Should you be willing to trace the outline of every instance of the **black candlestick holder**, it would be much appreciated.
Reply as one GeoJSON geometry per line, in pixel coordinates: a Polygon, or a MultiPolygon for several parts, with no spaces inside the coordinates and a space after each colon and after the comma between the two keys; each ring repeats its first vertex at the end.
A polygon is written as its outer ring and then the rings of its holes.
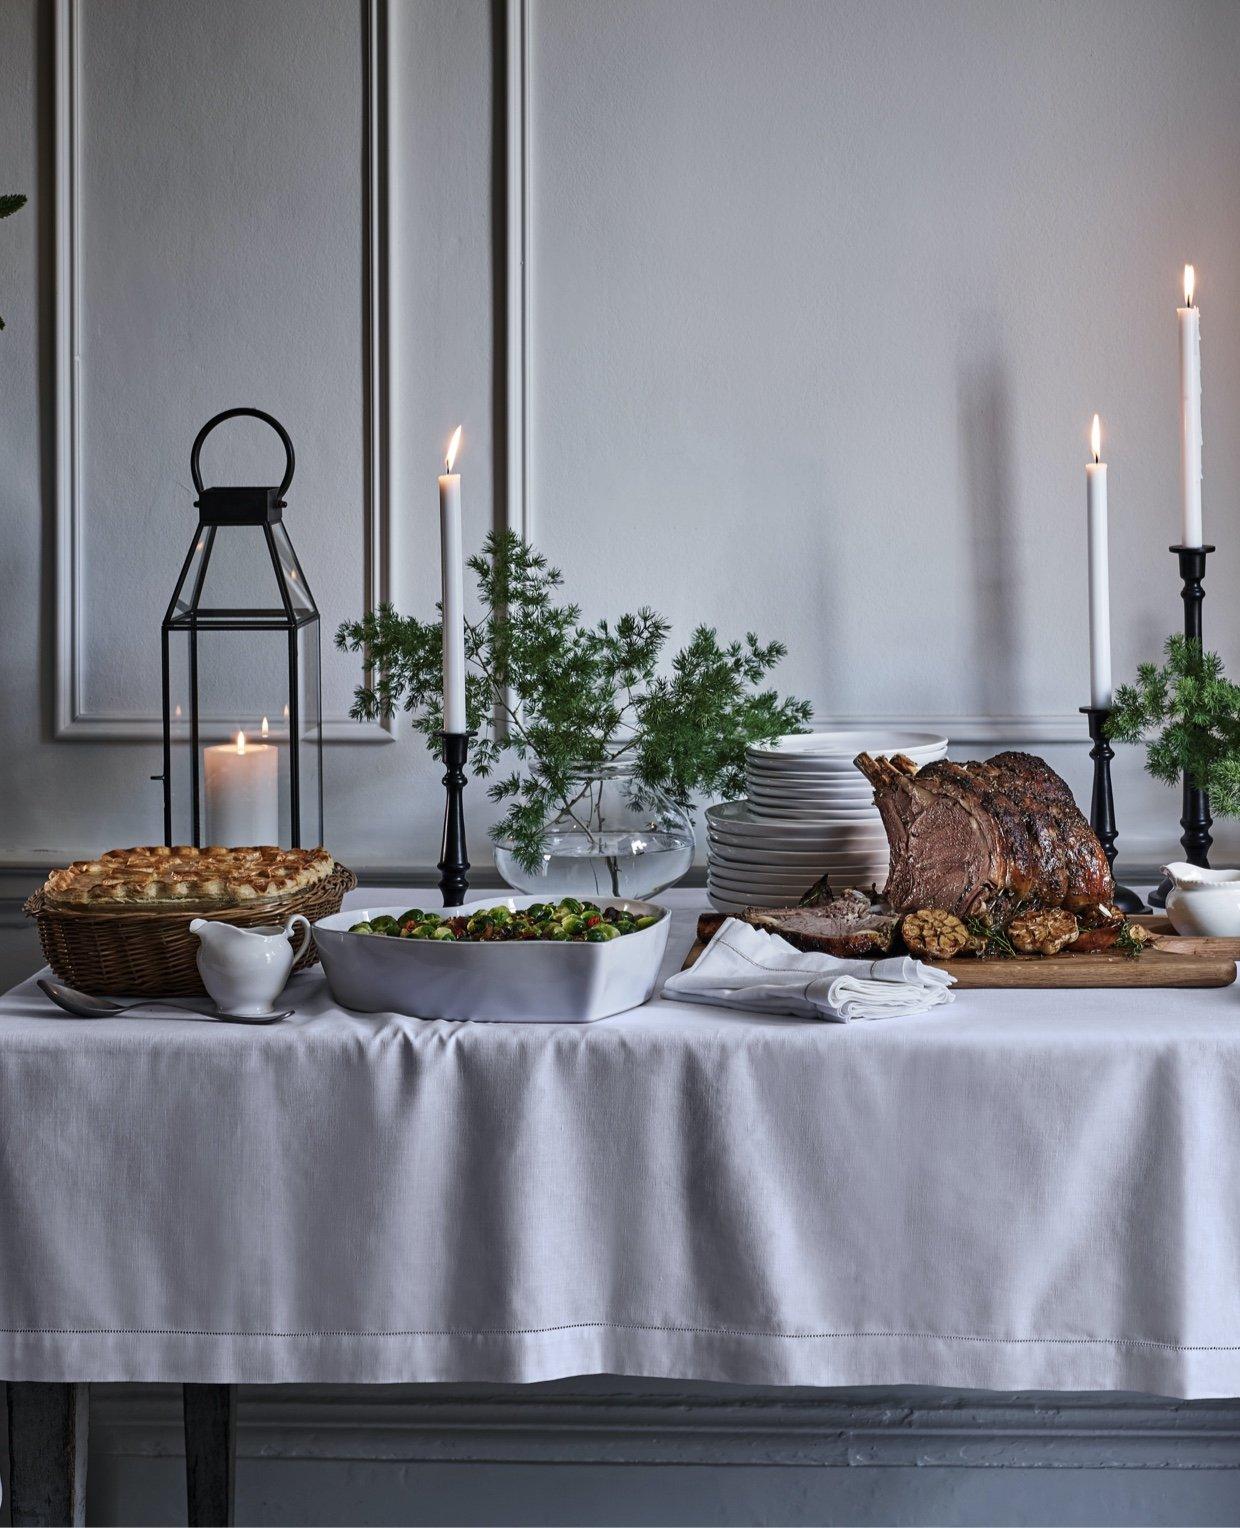
{"type": "MultiPolygon", "coordinates": [[[[1106,736],[1106,724],[1111,714],[1111,707],[1084,706],[1079,709],[1087,717],[1091,744],[1090,757],[1093,762],[1093,778],[1090,819],[1091,826],[1102,846],[1110,868],[1114,871],[1117,835],[1110,767],[1115,754],[1106,736]]],[[[1114,885],[1114,902],[1126,914],[1149,912],[1137,892],[1117,881],[1114,885]]]]}
{"type": "Polygon", "coordinates": [[[463,795],[467,779],[465,769],[471,733],[444,732],[439,734],[442,745],[442,756],[446,769],[443,780],[446,792],[445,812],[439,869],[441,873],[439,885],[445,907],[460,906],[468,893],[468,873],[470,865],[467,855],[463,795]]]}
{"type": "MultiPolygon", "coordinates": [[[[1181,596],[1184,607],[1184,634],[1187,640],[1202,645],[1202,608],[1204,597],[1203,582],[1208,554],[1216,548],[1212,545],[1193,547],[1174,545],[1168,549],[1177,556],[1182,584],[1181,596]]],[[[1191,785],[1186,775],[1182,787],[1181,843],[1187,862],[1196,866],[1207,867],[1212,838],[1210,830],[1212,825],[1208,793],[1191,785]]],[[[1173,884],[1165,877],[1150,897],[1151,904],[1162,907],[1173,884]]]]}

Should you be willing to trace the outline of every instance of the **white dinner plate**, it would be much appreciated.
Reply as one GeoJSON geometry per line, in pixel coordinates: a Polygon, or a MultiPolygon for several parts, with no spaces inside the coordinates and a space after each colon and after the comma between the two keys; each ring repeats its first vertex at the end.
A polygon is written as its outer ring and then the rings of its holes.
{"type": "MultiPolygon", "coordinates": [[[[798,902],[818,880],[729,880],[724,876],[713,876],[707,879],[707,888],[726,897],[796,897],[798,902]]],[[[846,877],[841,871],[840,886],[881,886],[886,878],[879,868],[868,868],[861,871],[849,871],[846,877]]]]}
{"type": "Polygon", "coordinates": [[[876,858],[847,865],[825,866],[818,864],[797,867],[781,866],[768,870],[752,867],[736,867],[712,863],[708,867],[708,880],[731,883],[735,886],[764,885],[798,887],[803,891],[826,876],[834,883],[838,881],[869,880],[880,874],[885,881],[888,869],[885,859],[876,858]]]}
{"type": "Polygon", "coordinates": [[[748,800],[757,803],[781,803],[813,805],[834,809],[865,808],[873,805],[873,793],[869,790],[845,794],[804,790],[792,790],[748,782],[748,800]]]}
{"type": "Polygon", "coordinates": [[[791,896],[785,897],[772,895],[763,897],[759,902],[754,899],[738,899],[727,897],[712,890],[708,890],[708,900],[715,909],[722,912],[736,914],[742,913],[747,908],[753,906],[766,906],[771,907],[794,906],[799,899],[791,896]]]}
{"type": "MultiPolygon", "coordinates": [[[[811,822],[821,828],[840,822],[834,808],[802,801],[789,801],[775,802],[753,801],[753,815],[757,822],[811,822]]],[[[874,811],[874,807],[866,807],[861,815],[862,819],[867,811],[874,811]]]]}
{"type": "MultiPolygon", "coordinates": [[[[709,862],[713,865],[728,866],[742,871],[785,868],[801,870],[819,865],[833,853],[847,852],[850,846],[832,851],[770,851],[752,854],[733,849],[729,846],[711,845],[709,849],[709,862]]],[[[858,851],[874,859],[883,858],[887,852],[885,841],[856,846],[858,851]]]]}
{"type": "Polygon", "coordinates": [[[850,861],[831,864],[795,867],[781,866],[767,870],[751,867],[733,867],[712,862],[708,867],[708,878],[742,884],[760,884],[783,883],[800,886],[803,891],[827,874],[833,878],[840,876],[866,876],[868,872],[887,869],[885,857],[870,856],[850,861]]]}
{"type": "Polygon", "coordinates": [[[837,813],[846,816],[875,812],[876,808],[872,799],[864,797],[837,800],[828,798],[792,796],[779,792],[755,791],[747,798],[753,807],[785,806],[812,809],[812,815],[830,816],[837,813]]]}
{"type": "MultiPolygon", "coordinates": [[[[709,832],[707,836],[708,845],[726,850],[736,850],[746,853],[762,854],[771,851],[789,851],[820,854],[832,852],[842,841],[837,828],[816,829],[812,832],[775,832],[755,837],[709,832]]],[[[886,846],[886,836],[875,831],[871,840],[876,846],[886,846]]],[[[796,823],[788,823],[789,828],[795,828],[796,823]]]]}
{"type": "MultiPolygon", "coordinates": [[[[758,815],[756,805],[748,801],[717,804],[706,808],[705,816],[709,829],[750,837],[761,836],[772,831],[767,820],[758,815]]],[[[815,815],[821,818],[817,824],[818,828],[844,825],[854,814],[850,811],[846,817],[825,813],[815,815]]],[[[872,804],[858,808],[864,820],[880,821],[877,809],[872,804]]]]}
{"type": "MultiPolygon", "coordinates": [[[[815,776],[861,774],[855,761],[860,752],[874,752],[859,749],[856,753],[826,754],[796,753],[767,755],[750,752],[746,754],[746,768],[770,773],[815,776]]],[[[919,763],[941,756],[946,752],[945,746],[937,744],[908,750],[878,751],[875,757],[891,757],[895,753],[901,753],[919,763]]]]}
{"type": "Polygon", "coordinates": [[[829,730],[783,736],[773,744],[752,746],[748,750],[749,757],[780,758],[803,754],[816,757],[845,757],[849,760],[865,751],[875,755],[901,752],[911,756],[916,752],[948,747],[948,739],[936,733],[899,730],[850,730],[829,730]]]}

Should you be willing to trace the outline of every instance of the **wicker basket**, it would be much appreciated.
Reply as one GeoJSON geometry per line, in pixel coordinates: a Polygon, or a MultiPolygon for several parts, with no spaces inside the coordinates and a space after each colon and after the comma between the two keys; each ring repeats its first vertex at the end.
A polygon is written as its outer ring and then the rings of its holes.
{"type": "MultiPolygon", "coordinates": [[[[339,911],[345,894],[358,884],[355,874],[338,864],[329,876],[312,887],[255,906],[226,908],[208,912],[71,910],[45,907],[42,889],[25,902],[23,911],[36,921],[44,956],[58,979],[88,993],[100,995],[167,996],[199,995],[205,992],[195,961],[200,943],[187,927],[194,918],[218,919],[247,927],[281,924],[298,912],[312,922],[339,911]]],[[[318,959],[313,940],[295,969],[312,964],[318,959]]]]}

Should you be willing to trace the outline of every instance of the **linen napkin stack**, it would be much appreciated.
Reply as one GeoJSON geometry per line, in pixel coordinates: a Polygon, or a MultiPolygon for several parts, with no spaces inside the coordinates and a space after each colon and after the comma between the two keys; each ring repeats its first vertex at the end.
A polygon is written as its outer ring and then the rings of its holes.
{"type": "Polygon", "coordinates": [[[954,976],[907,956],[868,960],[840,959],[823,954],[799,951],[783,938],[735,919],[726,919],[691,969],[674,974],[661,989],[665,998],[842,1022],[917,1014],[953,1000],[954,976]]]}

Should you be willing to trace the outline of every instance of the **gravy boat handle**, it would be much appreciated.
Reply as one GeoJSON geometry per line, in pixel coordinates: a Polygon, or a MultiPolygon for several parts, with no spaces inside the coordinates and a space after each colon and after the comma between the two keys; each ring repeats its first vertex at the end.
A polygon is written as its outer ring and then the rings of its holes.
{"type": "Polygon", "coordinates": [[[305,952],[312,936],[312,928],[308,920],[302,914],[294,914],[287,924],[284,931],[286,935],[291,937],[297,924],[303,925],[304,932],[294,954],[294,964],[301,959],[305,952]]]}

